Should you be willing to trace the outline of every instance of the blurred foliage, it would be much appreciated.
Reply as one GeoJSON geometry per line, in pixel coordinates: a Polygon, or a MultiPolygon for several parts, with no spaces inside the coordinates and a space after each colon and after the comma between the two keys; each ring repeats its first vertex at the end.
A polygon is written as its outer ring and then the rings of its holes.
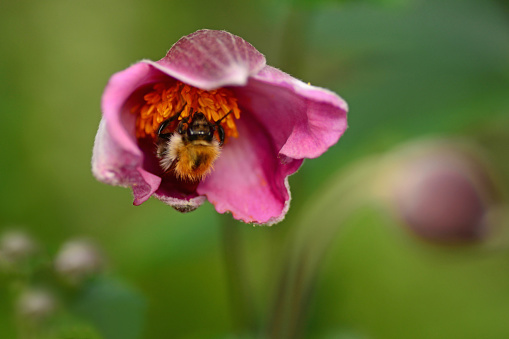
{"type": "Polygon", "coordinates": [[[103,279],[95,282],[89,286],[75,303],[74,308],[77,314],[91,321],[98,328],[105,338],[132,339],[139,338],[142,332],[145,306],[143,301],[138,294],[123,284],[109,279],[103,279]]]}
{"type": "MultiPolygon", "coordinates": [[[[123,320],[132,338],[230,338],[237,329],[229,293],[232,288],[224,258],[239,255],[223,250],[222,221],[209,203],[190,214],[182,215],[154,199],[134,208],[129,190],[100,184],[90,174],[91,149],[100,117],[100,97],[108,78],[141,58],[158,59],[182,36],[201,28],[224,29],[243,37],[266,55],[268,63],[313,84],[335,90],[350,104],[349,129],[339,143],[318,159],[307,160],[301,170],[289,179],[292,187],[292,207],[285,221],[268,229],[237,224],[249,302],[257,327],[267,324],[284,257],[296,225],[312,204],[320,204],[321,192],[338,178],[346,165],[420,136],[449,136],[466,138],[480,145],[499,178],[498,184],[505,195],[509,190],[509,131],[509,8],[504,1],[461,0],[260,1],[209,1],[113,0],[80,2],[59,0],[0,2],[0,108],[3,114],[1,136],[0,228],[20,225],[37,237],[52,256],[66,238],[83,234],[99,242],[109,256],[112,271],[130,286],[114,282],[92,288],[76,309],[82,320],[63,318],[62,333],[84,332],[83,338],[115,338],[108,327],[123,320]],[[136,312],[144,312],[144,319],[129,321],[136,312]]],[[[320,338],[509,338],[509,326],[504,316],[509,312],[508,269],[509,252],[505,241],[494,247],[482,246],[443,248],[427,244],[401,230],[387,215],[368,206],[347,217],[339,207],[333,211],[346,220],[324,259],[309,308],[306,336],[320,338]]],[[[12,291],[3,275],[0,280],[0,338],[16,338],[16,321],[13,311],[12,291]]],[[[327,221],[317,216],[317,225],[327,221]]]]}

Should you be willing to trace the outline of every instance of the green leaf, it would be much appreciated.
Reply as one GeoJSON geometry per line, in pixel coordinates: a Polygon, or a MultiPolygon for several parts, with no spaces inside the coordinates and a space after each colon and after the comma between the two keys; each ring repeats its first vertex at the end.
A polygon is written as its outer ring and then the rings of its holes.
{"type": "Polygon", "coordinates": [[[126,284],[114,279],[103,278],[93,282],[84,290],[82,295],[75,302],[73,309],[77,314],[87,320],[92,324],[103,334],[104,338],[113,339],[136,339],[141,337],[143,326],[146,306],[143,297],[126,284]]]}

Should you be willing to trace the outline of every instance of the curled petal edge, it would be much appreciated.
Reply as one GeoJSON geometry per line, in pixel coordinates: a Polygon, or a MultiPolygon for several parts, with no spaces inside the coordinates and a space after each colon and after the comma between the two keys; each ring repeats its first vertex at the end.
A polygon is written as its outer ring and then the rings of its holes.
{"type": "Polygon", "coordinates": [[[286,177],[284,183],[286,189],[288,194],[288,199],[285,201],[284,206],[279,216],[272,217],[268,220],[267,221],[262,223],[254,222],[253,224],[257,226],[271,226],[280,222],[283,221],[286,216],[286,215],[289,210],[291,199],[291,195],[288,177],[286,177]]]}
{"type": "Polygon", "coordinates": [[[296,159],[311,158],[315,158],[323,154],[328,148],[337,143],[339,139],[347,129],[347,119],[348,105],[343,99],[333,92],[326,89],[307,84],[271,66],[266,66],[264,69],[253,77],[257,81],[289,90],[297,96],[307,100],[306,115],[304,123],[296,123],[288,138],[280,150],[280,154],[296,159]]]}
{"type": "Polygon", "coordinates": [[[156,191],[160,184],[161,178],[146,171],[140,166],[141,161],[139,154],[133,154],[118,146],[117,142],[111,136],[108,130],[106,121],[103,118],[100,123],[94,144],[92,159],[92,173],[98,181],[111,185],[126,187],[132,187],[134,196],[134,204],[138,205],[149,199],[150,196],[156,191]]]}

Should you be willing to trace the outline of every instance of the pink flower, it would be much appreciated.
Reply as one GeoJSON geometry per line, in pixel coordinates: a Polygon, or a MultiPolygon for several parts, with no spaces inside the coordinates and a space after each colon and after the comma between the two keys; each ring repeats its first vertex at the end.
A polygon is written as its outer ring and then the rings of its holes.
{"type": "Polygon", "coordinates": [[[273,224],[282,220],[289,208],[290,195],[288,176],[296,172],[305,158],[316,158],[336,143],[347,127],[346,116],[347,104],[333,92],[306,84],[277,69],[267,65],[264,56],[243,39],[224,31],[201,30],[182,38],[173,45],[165,57],[158,61],[143,60],[112,76],[105,89],[102,100],[102,117],[95,141],[92,160],[92,170],[98,180],[108,184],[132,187],[135,206],[153,196],[183,212],[194,210],[208,199],[219,213],[231,212],[234,218],[248,223],[273,224]],[[194,148],[190,148],[190,143],[200,143],[200,148],[212,145],[217,154],[206,157],[211,164],[195,175],[190,172],[198,165],[203,165],[204,156],[189,155],[194,148]],[[224,145],[220,148],[221,134],[219,130],[224,130],[224,145]],[[190,166],[178,170],[179,163],[190,166]],[[168,127],[160,125],[169,120],[168,127]]]}

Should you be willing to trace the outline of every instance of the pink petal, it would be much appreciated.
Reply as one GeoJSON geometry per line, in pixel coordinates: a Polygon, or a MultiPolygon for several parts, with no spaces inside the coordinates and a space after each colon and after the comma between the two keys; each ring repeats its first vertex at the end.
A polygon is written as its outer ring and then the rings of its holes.
{"type": "Polygon", "coordinates": [[[325,152],[328,148],[336,143],[347,127],[346,117],[348,109],[346,102],[333,92],[306,84],[275,68],[267,66],[249,81],[248,85],[242,88],[234,88],[240,103],[245,110],[252,112],[268,131],[274,143],[282,155],[297,159],[317,157],[325,152]]]}
{"type": "Polygon", "coordinates": [[[261,125],[246,112],[238,122],[239,138],[231,138],[225,146],[220,157],[214,165],[214,172],[198,185],[197,192],[206,196],[219,213],[231,212],[236,219],[249,223],[266,224],[270,225],[282,220],[288,210],[290,198],[287,176],[295,172],[300,166],[303,161],[288,158],[280,159],[277,150],[271,142],[261,125]]]}
{"type": "Polygon", "coordinates": [[[162,195],[155,192],[154,197],[171,206],[180,212],[185,213],[190,212],[196,209],[202,205],[205,200],[205,196],[199,196],[192,198],[188,200],[175,198],[167,195],[162,195]]]}
{"type": "Polygon", "coordinates": [[[146,61],[163,72],[190,85],[207,90],[215,89],[224,86],[245,85],[249,77],[260,71],[266,64],[265,57],[250,44],[241,38],[225,31],[205,30],[201,30],[183,37],[173,45],[164,58],[155,63],[146,61]]]}
{"type": "Polygon", "coordinates": [[[140,62],[112,76],[105,89],[102,101],[103,118],[99,127],[94,146],[92,162],[93,173],[98,180],[112,185],[127,186],[132,187],[134,196],[134,204],[138,205],[148,200],[150,196],[157,192],[156,197],[181,210],[191,210],[196,208],[202,203],[204,199],[194,199],[197,195],[184,196],[175,188],[167,189],[159,193],[162,180],[160,176],[160,168],[154,171],[155,166],[149,166],[150,162],[154,162],[152,151],[142,150],[135,137],[135,115],[130,112],[132,105],[136,103],[136,91],[147,85],[169,79],[169,77],[145,62],[140,62]]]}
{"type": "Polygon", "coordinates": [[[95,177],[100,181],[111,185],[124,186],[132,186],[135,199],[133,204],[138,205],[147,200],[155,191],[160,186],[161,178],[145,171],[140,165],[141,154],[134,154],[119,146],[111,136],[106,122],[103,118],[100,123],[94,144],[92,162],[92,171],[95,177]]]}
{"type": "Polygon", "coordinates": [[[114,74],[110,79],[104,91],[101,105],[102,107],[103,117],[106,121],[111,136],[119,146],[126,151],[141,156],[141,151],[137,144],[135,136],[135,115],[130,113],[127,103],[132,94],[141,87],[159,81],[167,77],[162,73],[156,70],[147,63],[142,62],[135,64],[123,71],[114,74]]]}

